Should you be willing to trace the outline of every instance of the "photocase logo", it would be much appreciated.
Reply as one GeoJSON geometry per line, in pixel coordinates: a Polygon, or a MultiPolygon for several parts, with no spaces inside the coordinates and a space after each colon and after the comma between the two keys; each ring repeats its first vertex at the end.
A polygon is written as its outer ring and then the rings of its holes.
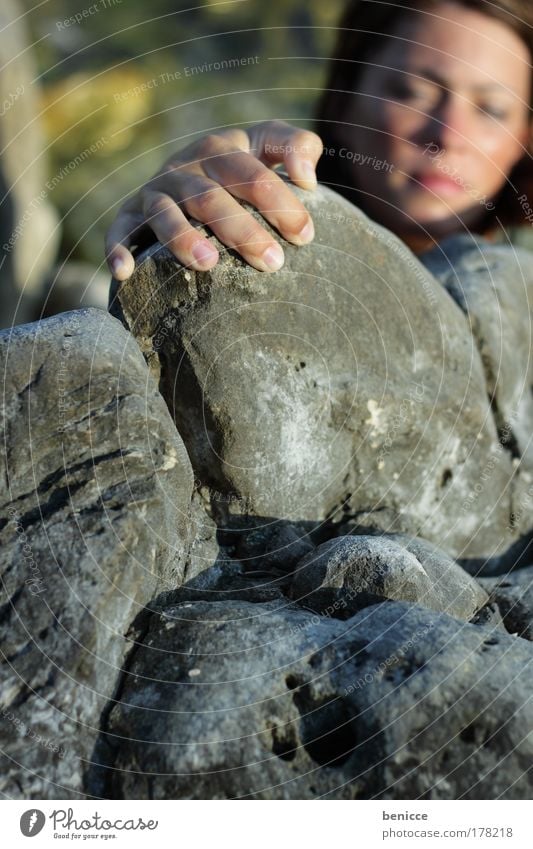
{"type": "Polygon", "coordinates": [[[46,819],[44,813],[37,809],[30,809],[22,814],[20,821],[20,828],[23,835],[27,837],[33,837],[40,833],[44,826],[46,819]]]}

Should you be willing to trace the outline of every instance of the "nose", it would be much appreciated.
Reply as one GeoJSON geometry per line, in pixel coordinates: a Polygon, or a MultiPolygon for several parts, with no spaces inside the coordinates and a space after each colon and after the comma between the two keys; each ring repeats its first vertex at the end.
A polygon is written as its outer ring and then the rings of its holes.
{"type": "Polygon", "coordinates": [[[467,99],[453,92],[446,92],[441,101],[432,112],[428,129],[430,137],[428,141],[438,144],[441,149],[460,150],[468,145],[469,133],[469,105],[467,99]]]}

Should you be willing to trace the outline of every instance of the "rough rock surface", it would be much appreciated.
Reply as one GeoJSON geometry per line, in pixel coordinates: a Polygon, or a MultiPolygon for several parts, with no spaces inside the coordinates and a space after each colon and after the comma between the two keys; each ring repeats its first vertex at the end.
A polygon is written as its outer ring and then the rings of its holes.
{"type": "Polygon", "coordinates": [[[510,633],[533,642],[533,566],[516,570],[506,575],[495,578],[480,579],[480,583],[489,594],[491,602],[496,603],[502,616],[505,627],[510,633]]]}
{"type": "Polygon", "coordinates": [[[464,264],[465,285],[456,290],[440,267],[433,278],[399,241],[326,188],[313,195],[299,192],[312,211],[317,231],[315,244],[300,249],[286,245],[286,267],[276,275],[260,275],[228,251],[211,274],[192,274],[158,246],[143,254],[135,277],[113,294],[112,306],[128,329],[103,312],[86,309],[1,334],[3,469],[0,569],[3,593],[0,612],[0,792],[11,798],[438,798],[532,798],[531,569],[527,548],[532,532],[533,475],[526,444],[530,409],[519,400],[517,385],[531,380],[519,331],[515,375],[507,339],[519,317],[504,291],[505,265],[493,299],[481,291],[477,268],[464,264]],[[515,568],[511,575],[474,580],[475,574],[515,568]],[[495,329],[498,308],[505,312],[500,342],[495,329]],[[502,351],[504,387],[499,387],[498,344],[502,351]]]}
{"type": "Polygon", "coordinates": [[[341,197],[322,186],[313,194],[293,188],[312,213],[317,233],[313,244],[298,248],[284,242],[286,265],[274,275],[261,274],[217,242],[222,258],[209,274],[183,268],[166,249],[157,244],[140,255],[136,274],[124,284],[112,286],[110,308],[135,335],[185,441],[197,478],[228,501],[228,515],[253,514],[269,525],[273,520],[351,522],[359,527],[420,536],[437,544],[472,572],[493,573],[519,561],[531,523],[532,509],[525,510],[519,529],[512,520],[517,494],[525,487],[511,451],[500,443],[482,363],[467,317],[444,288],[396,237],[376,224],[341,197]],[[479,486],[480,472],[490,464],[490,476],[479,486]]]}
{"type": "Polygon", "coordinates": [[[143,644],[137,649],[124,679],[120,702],[111,711],[106,733],[116,752],[108,772],[107,795],[116,798],[255,798],[331,798],[443,799],[530,798],[533,744],[527,732],[533,720],[533,680],[528,670],[532,655],[527,643],[405,602],[377,604],[342,622],[285,605],[281,602],[205,601],[175,603],[153,618],[143,644]]]}
{"type": "Polygon", "coordinates": [[[461,619],[470,620],[488,600],[488,595],[473,578],[437,547],[425,541],[401,535],[368,536],[361,535],[336,538],[323,544],[303,559],[296,567],[290,591],[292,599],[318,612],[333,611],[329,614],[344,618],[369,605],[386,600],[410,601],[461,619]]]}
{"type": "Polygon", "coordinates": [[[531,355],[531,339],[533,292],[533,268],[531,251],[487,243],[484,239],[476,239],[466,234],[446,238],[429,252],[422,255],[422,260],[426,266],[440,281],[466,314],[483,363],[488,391],[491,398],[492,410],[502,444],[529,469],[533,471],[533,396],[531,390],[533,382],[533,359],[531,355]]]}
{"type": "Polygon", "coordinates": [[[112,695],[129,642],[124,638],[132,621],[157,592],[177,585],[184,575],[191,531],[189,515],[193,478],[187,454],[136,343],[120,324],[103,311],[85,309],[0,333],[3,391],[1,415],[3,444],[0,570],[2,575],[0,631],[2,711],[0,717],[0,791],[10,798],[71,798],[82,793],[83,772],[97,736],[101,713],[112,695]]]}

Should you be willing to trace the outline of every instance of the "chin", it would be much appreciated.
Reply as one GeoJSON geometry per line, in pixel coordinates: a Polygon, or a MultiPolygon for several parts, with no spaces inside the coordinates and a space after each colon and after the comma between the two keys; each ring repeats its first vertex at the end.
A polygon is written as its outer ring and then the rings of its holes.
{"type": "Polygon", "coordinates": [[[404,214],[413,222],[410,227],[426,229],[430,235],[434,233],[441,235],[446,232],[461,229],[474,225],[481,217],[479,207],[474,209],[470,206],[454,209],[447,204],[437,201],[428,202],[415,204],[408,204],[402,207],[404,214]]]}

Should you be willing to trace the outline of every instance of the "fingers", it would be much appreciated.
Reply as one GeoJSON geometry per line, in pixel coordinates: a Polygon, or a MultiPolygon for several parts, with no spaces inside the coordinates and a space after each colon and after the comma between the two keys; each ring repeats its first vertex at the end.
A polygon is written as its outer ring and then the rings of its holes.
{"type": "Polygon", "coordinates": [[[312,219],[305,207],[287,184],[278,174],[261,163],[255,156],[229,146],[226,140],[219,139],[210,146],[211,153],[202,160],[203,170],[213,182],[222,186],[233,196],[249,202],[288,240],[298,245],[302,245],[310,242],[315,234],[312,219]]]}
{"type": "Polygon", "coordinates": [[[151,190],[146,190],[143,194],[143,212],[146,223],[154,232],[159,242],[167,247],[183,265],[201,271],[209,270],[217,263],[219,256],[218,251],[215,246],[192,226],[174,200],[166,194],[151,190]]]}
{"type": "Polygon", "coordinates": [[[264,163],[271,166],[276,164],[283,163],[292,182],[304,189],[313,190],[317,186],[316,173],[316,165],[323,151],[323,143],[319,136],[314,132],[295,127],[283,121],[267,121],[253,127],[249,130],[250,142],[250,151],[264,163]]]}
{"type": "Polygon", "coordinates": [[[192,174],[187,181],[188,196],[180,202],[189,215],[207,225],[216,235],[222,243],[236,250],[247,262],[260,271],[276,271],[283,265],[284,255],[281,246],[241,204],[221,186],[205,177],[192,174]]]}
{"type": "Polygon", "coordinates": [[[161,243],[167,246],[181,263],[198,271],[208,270],[216,264],[219,256],[215,246],[188,222],[188,215],[210,227],[222,243],[238,251],[246,261],[259,270],[274,271],[283,266],[284,258],[282,247],[235,199],[245,200],[257,209],[288,241],[301,246],[314,238],[313,222],[305,207],[290,188],[271,167],[283,163],[290,179],[305,190],[316,187],[315,167],[323,148],[321,138],[312,132],[295,128],[283,121],[266,121],[246,131],[234,127],[205,137],[178,156],[171,159],[119,213],[106,235],[106,258],[114,277],[121,281],[130,277],[134,269],[134,260],[131,250],[139,233],[149,226],[161,243]]]}
{"type": "Polygon", "coordinates": [[[105,235],[105,251],[107,264],[113,276],[120,281],[126,280],[133,273],[135,262],[129,247],[133,244],[141,222],[139,216],[121,210],[105,235]]]}

